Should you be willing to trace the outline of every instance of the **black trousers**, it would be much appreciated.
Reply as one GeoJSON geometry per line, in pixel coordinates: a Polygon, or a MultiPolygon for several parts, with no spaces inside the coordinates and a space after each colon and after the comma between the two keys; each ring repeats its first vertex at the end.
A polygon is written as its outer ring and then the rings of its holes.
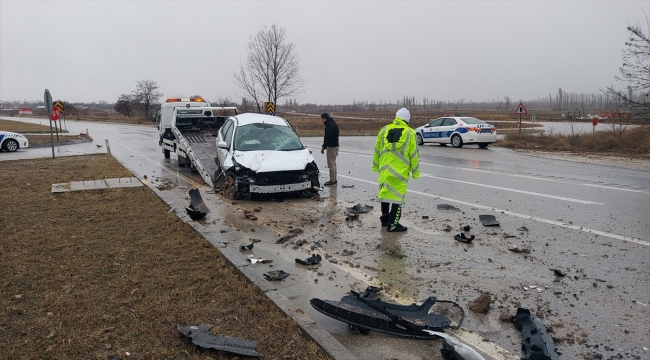
{"type": "Polygon", "coordinates": [[[390,206],[391,204],[387,202],[381,202],[381,206],[382,216],[388,215],[388,222],[389,226],[394,226],[398,224],[401,217],[402,204],[392,204],[392,207],[390,206]],[[390,212],[389,210],[390,207],[390,212]]]}

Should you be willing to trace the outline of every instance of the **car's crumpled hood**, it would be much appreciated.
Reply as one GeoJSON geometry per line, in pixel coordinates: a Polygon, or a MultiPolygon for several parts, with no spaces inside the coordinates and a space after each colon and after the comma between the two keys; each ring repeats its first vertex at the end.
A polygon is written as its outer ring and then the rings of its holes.
{"type": "Polygon", "coordinates": [[[286,171],[297,170],[301,170],[305,169],[306,165],[315,160],[307,149],[293,151],[273,151],[269,150],[257,151],[235,151],[234,156],[234,160],[239,164],[256,172],[286,171]]]}

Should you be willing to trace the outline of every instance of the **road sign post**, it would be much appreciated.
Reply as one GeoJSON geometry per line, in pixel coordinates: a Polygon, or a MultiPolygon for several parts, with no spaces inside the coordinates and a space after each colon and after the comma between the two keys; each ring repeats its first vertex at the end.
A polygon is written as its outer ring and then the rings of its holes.
{"type": "Polygon", "coordinates": [[[56,122],[60,119],[60,112],[59,108],[56,105],[52,107],[50,119],[55,122],[55,128],[57,136],[57,141],[61,141],[59,139],[59,129],[56,122]]]}
{"type": "Polygon", "coordinates": [[[525,107],[522,102],[520,102],[516,109],[515,114],[519,114],[519,134],[521,134],[521,118],[522,114],[527,114],[527,111],[525,107]]]}
{"type": "Polygon", "coordinates": [[[52,125],[52,121],[51,118],[53,105],[52,102],[52,98],[50,93],[48,89],[45,89],[44,96],[45,107],[48,113],[48,118],[50,121],[51,144],[52,148],[52,157],[55,158],[53,139],[52,125]]]}

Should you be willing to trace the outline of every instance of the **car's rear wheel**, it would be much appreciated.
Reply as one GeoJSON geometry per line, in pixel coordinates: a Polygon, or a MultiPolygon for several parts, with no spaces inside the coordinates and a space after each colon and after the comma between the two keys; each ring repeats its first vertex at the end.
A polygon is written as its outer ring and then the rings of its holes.
{"type": "Polygon", "coordinates": [[[170,150],[166,149],[163,149],[164,158],[169,159],[170,157],[170,150]]]}
{"type": "Polygon", "coordinates": [[[5,141],[4,146],[5,150],[9,152],[14,152],[18,150],[19,146],[18,142],[17,141],[12,139],[9,139],[5,141]]]}
{"type": "Polygon", "coordinates": [[[484,149],[488,147],[489,143],[478,143],[479,148],[484,149]]]}
{"type": "Polygon", "coordinates": [[[423,145],[424,143],[422,135],[420,133],[416,133],[416,141],[417,145],[423,145]]]}
{"type": "Polygon", "coordinates": [[[463,146],[463,142],[461,136],[457,134],[456,134],[452,136],[451,141],[452,146],[456,148],[459,148],[463,146]]]}
{"type": "Polygon", "coordinates": [[[228,172],[225,176],[223,189],[225,197],[232,200],[236,200],[242,198],[238,190],[236,182],[236,175],[232,172],[228,172]]]}

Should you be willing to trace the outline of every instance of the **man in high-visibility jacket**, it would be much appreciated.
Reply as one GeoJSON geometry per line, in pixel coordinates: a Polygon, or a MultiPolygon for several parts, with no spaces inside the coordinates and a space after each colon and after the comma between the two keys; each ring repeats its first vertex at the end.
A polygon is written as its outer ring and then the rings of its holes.
{"type": "Polygon", "coordinates": [[[395,120],[381,129],[377,137],[372,166],[372,170],[379,173],[379,190],[377,201],[380,201],[382,214],[380,218],[382,226],[388,227],[388,232],[401,232],[408,230],[399,223],[405,196],[407,191],[409,178],[418,179],[420,175],[419,162],[419,152],[416,142],[415,131],[409,127],[410,113],[405,107],[397,111],[395,120]]]}

